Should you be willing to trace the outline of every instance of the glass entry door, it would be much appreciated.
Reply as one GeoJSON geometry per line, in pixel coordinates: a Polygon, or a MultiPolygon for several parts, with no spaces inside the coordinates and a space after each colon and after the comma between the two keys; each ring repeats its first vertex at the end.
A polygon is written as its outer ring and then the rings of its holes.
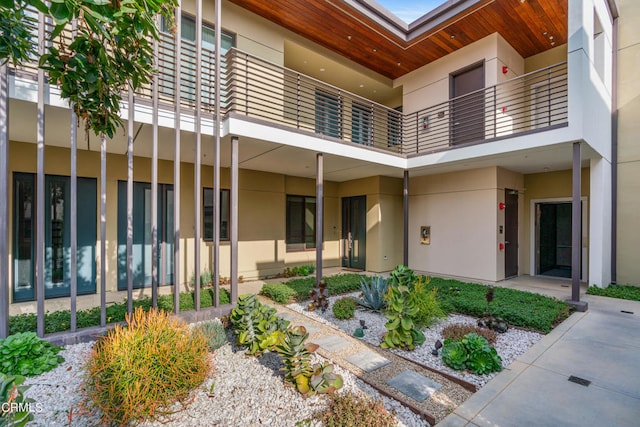
{"type": "Polygon", "coordinates": [[[354,197],[346,197],[342,199],[342,234],[343,248],[342,267],[365,270],[366,266],[366,196],[358,196],[354,197]]]}

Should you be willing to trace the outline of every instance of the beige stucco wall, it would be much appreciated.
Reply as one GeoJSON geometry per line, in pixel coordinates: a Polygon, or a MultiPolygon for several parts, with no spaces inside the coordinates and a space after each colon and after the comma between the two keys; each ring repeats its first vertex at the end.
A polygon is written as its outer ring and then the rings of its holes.
{"type": "Polygon", "coordinates": [[[567,44],[564,44],[542,52],[542,53],[525,58],[524,63],[524,72],[527,73],[537,70],[562,62],[567,61],[567,44]]]}
{"type": "Polygon", "coordinates": [[[420,68],[399,78],[394,81],[394,87],[403,86],[403,108],[405,113],[410,113],[448,100],[450,87],[449,76],[456,71],[481,61],[485,63],[485,86],[490,86],[507,79],[521,75],[524,71],[524,60],[499,34],[495,33],[484,38],[420,68]],[[508,66],[508,74],[502,74],[502,65],[508,66]]]}
{"type": "Polygon", "coordinates": [[[640,172],[640,144],[638,140],[640,133],[640,82],[638,75],[640,64],[640,2],[633,0],[617,0],[620,14],[619,22],[618,57],[618,106],[619,110],[618,137],[618,154],[617,255],[617,283],[640,285],[640,252],[637,245],[640,240],[640,172]]]}
{"type": "MultiPolygon", "coordinates": [[[[246,278],[262,277],[280,273],[289,265],[315,263],[315,249],[295,252],[287,252],[285,242],[286,194],[315,196],[315,180],[241,169],[239,173],[239,253],[238,260],[239,274],[246,278]]],[[[123,292],[117,293],[117,204],[118,181],[127,179],[126,156],[109,154],[107,158],[107,256],[106,261],[108,301],[116,300],[124,296],[123,292]]],[[[180,284],[184,290],[194,270],[195,243],[194,184],[194,164],[181,163],[181,241],[180,284]]],[[[340,266],[340,202],[337,183],[324,182],[324,235],[323,262],[325,267],[340,266]]],[[[10,148],[10,172],[26,172],[35,173],[37,169],[36,144],[12,142],[10,148]]],[[[45,173],[68,176],[70,169],[70,154],[69,149],[47,146],[45,152],[45,173]]],[[[97,178],[98,191],[100,187],[99,173],[100,169],[99,152],[78,150],[78,176],[97,178]]],[[[151,159],[136,157],[134,161],[134,181],[151,182],[151,159]]],[[[230,265],[229,242],[222,241],[220,247],[220,274],[224,277],[229,277],[230,265]]],[[[173,162],[159,161],[158,168],[158,183],[172,184],[173,180],[173,162]]],[[[200,259],[201,271],[212,266],[212,244],[204,241],[200,245],[200,259]]],[[[202,170],[202,187],[212,187],[212,167],[204,166],[202,170]]],[[[68,308],[68,299],[59,298],[54,300],[47,300],[47,309],[68,308]]],[[[229,170],[222,168],[221,173],[221,188],[229,188],[229,170]]],[[[12,304],[12,313],[23,309],[32,310],[33,303],[12,304]]],[[[375,203],[382,207],[382,212],[395,208],[389,200],[375,203]]],[[[97,257],[97,288],[101,287],[99,251],[97,257]]],[[[10,185],[9,212],[13,212],[13,185],[10,185]]],[[[390,220],[388,225],[379,229],[389,234],[393,226],[390,220]]],[[[93,300],[96,296],[85,296],[79,300],[93,300]]],[[[375,243],[370,250],[373,258],[377,247],[375,243]]],[[[99,234],[99,211],[95,220],[99,234]]],[[[379,189],[369,194],[380,195],[379,189]]],[[[9,245],[11,257],[14,245],[9,245]]],[[[10,234],[14,227],[10,221],[10,234]]],[[[99,210],[99,193],[96,197],[99,210]]],[[[162,293],[171,288],[161,288],[162,293]]],[[[138,293],[150,293],[148,289],[138,293]]]]}
{"type": "MultiPolygon", "coordinates": [[[[521,274],[536,274],[530,269],[531,261],[531,257],[535,255],[531,253],[532,232],[535,225],[535,219],[532,215],[532,200],[559,199],[571,200],[572,194],[572,170],[565,170],[563,171],[557,171],[525,175],[524,180],[523,221],[521,229],[521,233],[520,258],[521,262],[520,267],[521,274]]],[[[589,168],[583,168],[581,172],[581,191],[582,197],[587,199],[587,204],[584,208],[588,210],[590,181],[589,168]]],[[[588,239],[583,239],[583,246],[588,245],[588,239]]],[[[586,231],[589,224],[585,224],[586,231]]]]}
{"type": "Polygon", "coordinates": [[[449,276],[488,281],[496,281],[502,279],[497,271],[499,253],[497,233],[498,225],[498,207],[499,193],[497,183],[497,168],[492,167],[459,172],[410,178],[409,191],[409,266],[415,270],[435,275],[449,276]],[[431,226],[431,245],[420,244],[420,226],[431,226]]]}

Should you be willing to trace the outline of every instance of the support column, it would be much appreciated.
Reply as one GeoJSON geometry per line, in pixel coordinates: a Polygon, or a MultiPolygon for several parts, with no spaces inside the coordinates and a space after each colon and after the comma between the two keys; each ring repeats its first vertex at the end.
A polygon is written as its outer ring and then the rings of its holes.
{"type": "Polygon", "coordinates": [[[582,223],[581,200],[581,143],[576,141],[573,145],[572,191],[572,292],[571,299],[567,302],[579,311],[586,311],[588,307],[587,302],[580,302],[580,285],[581,263],[582,241],[582,223]]]}
{"type": "Polygon", "coordinates": [[[127,309],[130,316],[133,311],[133,165],[134,149],[133,145],[134,141],[134,111],[135,107],[133,90],[129,89],[128,98],[128,120],[127,143],[127,231],[126,254],[127,290],[127,309]]]}
{"type": "Polygon", "coordinates": [[[71,332],[75,332],[77,327],[77,319],[76,315],[77,305],[77,231],[77,202],[78,198],[77,183],[77,133],[78,121],[77,116],[74,110],[75,104],[71,103],[70,108],[71,112],[70,147],[70,166],[71,170],[70,185],[70,193],[71,198],[70,203],[70,289],[70,328],[71,332]]]}
{"type": "MultiPolygon", "coordinates": [[[[152,301],[152,307],[157,308],[158,296],[159,277],[158,272],[158,260],[159,250],[158,237],[158,140],[159,122],[158,77],[158,73],[154,72],[152,82],[152,148],[151,171],[151,244],[152,260],[151,273],[152,301]]],[[[158,69],[158,41],[154,40],[153,44],[154,56],[154,68],[158,69]]]]}
{"type": "Polygon", "coordinates": [[[100,157],[101,161],[100,178],[100,233],[100,266],[101,270],[100,277],[100,282],[101,326],[106,326],[106,285],[107,281],[106,276],[106,193],[106,173],[107,159],[106,136],[103,132],[100,136],[100,157]]]}
{"type": "MultiPolygon", "coordinates": [[[[202,134],[201,123],[202,116],[201,105],[201,96],[196,96],[195,127],[196,146],[195,151],[195,175],[194,190],[195,202],[194,211],[195,215],[194,224],[194,271],[194,280],[195,310],[200,311],[200,261],[201,229],[201,199],[202,195],[201,182],[201,138],[202,134]]],[[[196,75],[195,90],[197,94],[200,94],[202,89],[201,71],[202,59],[202,0],[196,0],[196,75]]],[[[215,229],[215,212],[216,208],[214,205],[214,231],[215,229]]]]}
{"type": "MultiPolygon", "coordinates": [[[[37,101],[37,122],[36,126],[37,136],[37,182],[36,186],[37,190],[36,195],[36,244],[35,250],[36,268],[36,284],[37,314],[37,333],[39,337],[44,337],[45,323],[44,294],[45,290],[44,281],[44,258],[45,254],[44,241],[45,223],[44,225],[45,191],[44,152],[45,148],[44,131],[45,121],[44,112],[44,88],[45,82],[43,69],[39,68],[37,75],[38,96],[37,101]]],[[[44,39],[45,15],[39,12],[38,37],[39,55],[44,54],[44,39]]]]}
{"type": "Polygon", "coordinates": [[[409,246],[408,242],[409,226],[409,202],[408,198],[409,186],[409,171],[404,169],[403,196],[403,264],[408,267],[409,259],[409,246]]]}
{"type": "Polygon", "coordinates": [[[0,194],[5,195],[6,203],[0,203],[0,339],[6,338],[9,333],[9,304],[10,282],[8,272],[8,268],[9,224],[8,214],[9,176],[8,164],[9,148],[9,100],[8,95],[9,75],[7,63],[0,65],[0,194]]]}
{"type": "Polygon", "coordinates": [[[317,287],[322,279],[322,266],[323,230],[323,154],[318,152],[317,157],[316,186],[316,225],[315,223],[316,231],[316,285],[317,287]]]}
{"type": "Polygon", "coordinates": [[[238,183],[239,145],[238,136],[232,136],[231,141],[231,174],[230,207],[231,212],[230,225],[230,256],[231,264],[230,268],[231,294],[231,303],[236,305],[238,296],[238,190],[238,183]]]}
{"type": "MultiPolygon", "coordinates": [[[[179,303],[181,273],[180,268],[180,222],[181,160],[181,77],[174,78],[174,214],[174,252],[173,254],[174,260],[173,264],[174,268],[173,274],[174,292],[174,313],[178,314],[180,310],[179,303]]],[[[181,58],[181,1],[178,0],[175,12],[175,21],[176,31],[174,37],[175,48],[174,50],[176,58],[181,58]]],[[[175,60],[175,76],[181,76],[181,60],[175,60]]]]}
{"type": "Polygon", "coordinates": [[[220,93],[221,91],[220,86],[221,75],[220,68],[222,47],[221,49],[221,0],[216,0],[215,5],[215,42],[214,85],[215,121],[214,119],[213,176],[213,213],[212,217],[213,223],[213,255],[212,266],[214,293],[214,306],[218,307],[219,303],[220,269],[219,263],[220,253],[220,204],[221,200],[220,193],[220,152],[221,112],[220,108],[221,98],[220,93]]]}

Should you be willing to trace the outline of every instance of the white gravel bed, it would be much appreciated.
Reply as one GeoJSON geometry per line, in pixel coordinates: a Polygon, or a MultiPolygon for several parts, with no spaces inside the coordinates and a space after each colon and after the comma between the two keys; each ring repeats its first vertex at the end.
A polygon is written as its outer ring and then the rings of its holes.
{"type": "MultiPolygon", "coordinates": [[[[279,357],[273,353],[268,353],[259,358],[245,356],[244,351],[228,342],[214,353],[211,374],[193,394],[193,401],[186,407],[173,414],[168,423],[146,422],[142,426],[179,426],[210,425],[234,427],[240,425],[254,426],[261,425],[292,427],[298,422],[312,417],[315,412],[327,408],[327,396],[321,395],[305,398],[292,387],[284,383],[284,373],[279,370],[282,365],[279,357]]],[[[91,343],[68,346],[60,353],[66,361],[50,372],[28,379],[26,383],[32,386],[24,393],[35,400],[41,410],[34,414],[36,419],[28,425],[41,426],[100,426],[99,414],[82,413],[79,409],[83,398],[81,392],[85,361],[92,347],[91,343]],[[71,424],[69,415],[72,411],[71,424]]],[[[349,372],[335,365],[335,370],[343,376],[344,382],[341,393],[349,391],[359,394],[365,394],[376,400],[382,400],[386,408],[397,416],[399,426],[429,426],[426,422],[398,402],[383,396],[349,372]]],[[[314,363],[324,360],[319,355],[314,355],[314,363]]]]}
{"type": "MultiPolygon", "coordinates": [[[[430,354],[437,340],[443,341],[441,334],[442,329],[451,324],[460,323],[476,325],[478,319],[468,316],[452,314],[431,327],[423,330],[426,340],[424,344],[411,351],[392,349],[396,353],[415,361],[452,375],[481,387],[494,377],[497,373],[479,376],[468,371],[457,371],[450,368],[443,363],[441,357],[430,354]]],[[[356,298],[360,296],[360,292],[329,297],[329,308],[323,313],[318,310],[311,312],[307,310],[307,302],[290,304],[286,307],[323,323],[351,334],[360,326],[360,321],[364,320],[366,326],[364,340],[373,345],[379,345],[385,332],[386,317],[382,314],[362,309],[357,309],[354,318],[346,320],[337,319],[333,314],[332,307],[337,299],[349,296],[356,298]]],[[[544,335],[534,332],[521,330],[516,328],[510,328],[506,333],[499,334],[494,346],[502,360],[502,367],[506,367],[541,339],[544,335]]]]}

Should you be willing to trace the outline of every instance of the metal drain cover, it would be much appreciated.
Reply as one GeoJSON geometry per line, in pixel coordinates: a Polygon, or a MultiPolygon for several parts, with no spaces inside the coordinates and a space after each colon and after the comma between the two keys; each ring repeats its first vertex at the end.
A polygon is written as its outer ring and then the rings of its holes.
{"type": "Polygon", "coordinates": [[[591,381],[575,376],[574,377],[573,375],[568,378],[568,381],[588,387],[591,383],[591,381]]]}

